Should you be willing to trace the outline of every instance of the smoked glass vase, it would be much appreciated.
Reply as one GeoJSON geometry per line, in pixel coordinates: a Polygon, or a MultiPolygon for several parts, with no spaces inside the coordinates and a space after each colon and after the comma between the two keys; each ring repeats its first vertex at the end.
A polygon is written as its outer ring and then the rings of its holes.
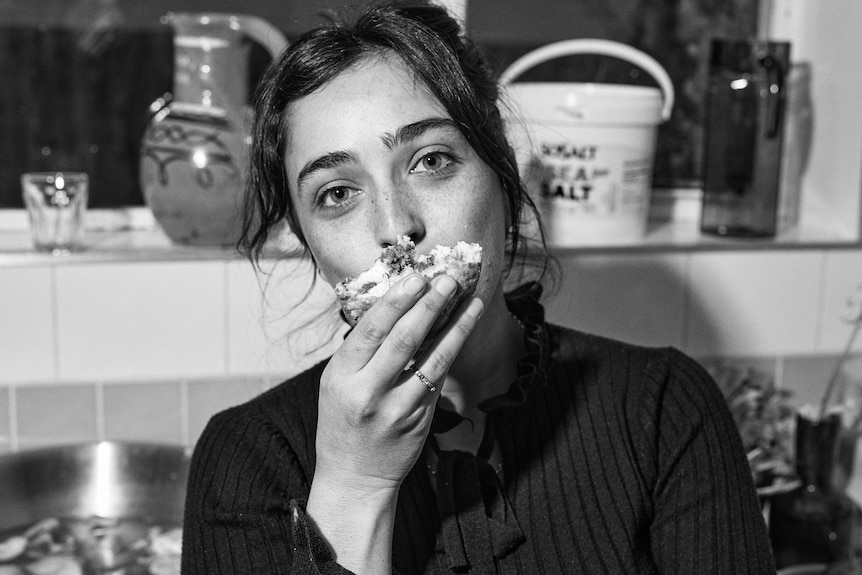
{"type": "Polygon", "coordinates": [[[842,427],[840,414],[835,413],[818,420],[812,420],[800,414],[796,416],[796,468],[801,484],[795,490],[772,497],[769,518],[770,534],[777,567],[810,563],[833,564],[848,561],[854,557],[854,527],[857,519],[856,506],[842,488],[836,486],[835,472],[842,427]]]}

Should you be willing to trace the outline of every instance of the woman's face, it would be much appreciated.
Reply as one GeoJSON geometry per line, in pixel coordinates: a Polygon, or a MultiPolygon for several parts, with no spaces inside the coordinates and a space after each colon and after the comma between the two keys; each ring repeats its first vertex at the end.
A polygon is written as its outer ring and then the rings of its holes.
{"type": "Polygon", "coordinates": [[[439,244],[449,245],[461,240],[479,243],[483,248],[483,268],[476,294],[487,303],[498,288],[504,260],[506,200],[498,177],[476,154],[443,107],[395,56],[369,58],[341,74],[318,91],[294,102],[287,111],[289,128],[286,163],[291,198],[298,221],[313,256],[324,277],[331,285],[365,270],[380,254],[381,248],[396,243],[398,236],[407,235],[415,241],[418,253],[426,253],[439,244]]]}

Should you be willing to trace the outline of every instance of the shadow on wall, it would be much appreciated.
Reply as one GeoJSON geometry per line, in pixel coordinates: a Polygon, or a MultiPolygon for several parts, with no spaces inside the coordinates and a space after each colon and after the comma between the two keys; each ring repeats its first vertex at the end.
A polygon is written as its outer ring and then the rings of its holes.
{"type": "Polygon", "coordinates": [[[719,332],[711,327],[704,308],[690,291],[686,281],[685,256],[681,254],[635,254],[581,255],[560,258],[562,278],[559,289],[545,298],[546,317],[550,322],[639,345],[654,346],[672,346],[691,354],[691,319],[697,318],[698,343],[708,342],[707,349],[721,349],[719,332]]]}

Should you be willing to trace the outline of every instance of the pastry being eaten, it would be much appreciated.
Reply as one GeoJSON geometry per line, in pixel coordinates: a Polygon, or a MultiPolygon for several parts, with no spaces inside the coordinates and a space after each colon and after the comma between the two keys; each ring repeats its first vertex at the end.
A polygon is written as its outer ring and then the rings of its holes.
{"type": "Polygon", "coordinates": [[[345,279],[334,287],[345,317],[351,325],[355,325],[369,308],[394,284],[411,273],[418,273],[430,279],[444,273],[455,279],[458,285],[455,293],[437,319],[431,329],[431,336],[444,325],[458,306],[474,293],[481,272],[482,249],[479,244],[461,241],[453,246],[437,246],[427,254],[415,255],[415,244],[406,236],[401,236],[395,245],[384,248],[380,256],[369,269],[355,277],[345,279]]]}

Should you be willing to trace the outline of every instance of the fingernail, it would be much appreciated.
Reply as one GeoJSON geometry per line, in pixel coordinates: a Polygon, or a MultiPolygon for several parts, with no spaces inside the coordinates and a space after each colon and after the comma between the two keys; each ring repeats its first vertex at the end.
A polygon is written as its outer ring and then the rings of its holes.
{"type": "Polygon", "coordinates": [[[405,293],[415,296],[423,292],[425,288],[425,282],[424,278],[418,275],[414,275],[406,279],[402,287],[405,293]]]}
{"type": "Polygon", "coordinates": [[[457,286],[456,281],[452,278],[446,275],[442,275],[436,280],[435,284],[435,288],[438,293],[444,296],[448,296],[452,294],[455,290],[457,286]]]}
{"type": "Polygon", "coordinates": [[[473,298],[468,305],[466,312],[467,315],[475,319],[481,318],[484,310],[484,304],[482,300],[478,298],[473,298]]]}

